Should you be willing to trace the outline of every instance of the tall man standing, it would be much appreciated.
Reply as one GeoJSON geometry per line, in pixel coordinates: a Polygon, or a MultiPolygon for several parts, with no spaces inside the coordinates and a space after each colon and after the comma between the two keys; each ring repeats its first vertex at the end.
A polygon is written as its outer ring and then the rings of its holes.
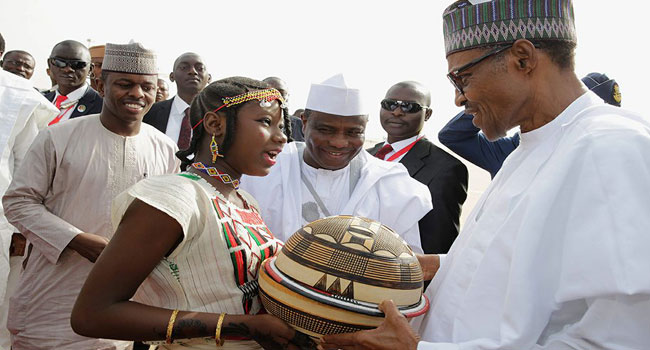
{"type": "Polygon", "coordinates": [[[210,82],[211,77],[201,57],[195,53],[187,52],[178,57],[174,62],[173,71],[169,76],[170,80],[176,83],[177,91],[177,95],[168,100],[157,102],[145,116],[143,122],[148,123],[167,135],[177,144],[180,149],[186,149],[189,145],[192,133],[192,126],[190,125],[189,112],[190,105],[195,96],[210,82]]]}
{"type": "Polygon", "coordinates": [[[417,222],[431,210],[431,199],[426,187],[410,177],[401,164],[384,162],[371,156],[362,149],[368,116],[361,102],[359,90],[347,87],[342,75],[337,75],[319,84],[312,84],[302,118],[306,142],[294,142],[287,144],[277,158],[277,163],[266,177],[242,177],[242,188],[249,192],[257,199],[266,224],[276,237],[284,240],[307,223],[331,215],[356,215],[376,220],[394,229],[415,251],[422,252],[417,222]]]}
{"type": "Polygon", "coordinates": [[[430,92],[421,84],[412,80],[395,84],[387,91],[385,99],[381,101],[380,117],[381,125],[387,133],[387,140],[374,146],[368,152],[383,160],[402,163],[406,168],[410,176],[427,186],[432,198],[433,209],[418,222],[422,247],[425,253],[446,253],[458,234],[460,216],[463,204],[467,196],[468,172],[466,167],[456,158],[436,146],[421,134],[424,124],[432,115],[430,92]]]}
{"type": "MultiPolygon", "coordinates": [[[[455,1],[444,13],[444,29],[449,75],[456,89],[455,102],[474,117],[474,122],[490,141],[504,136],[509,129],[520,126],[522,142],[509,156],[467,220],[465,225],[427,290],[431,306],[420,327],[421,341],[391,302],[384,302],[382,307],[389,317],[378,329],[349,335],[325,337],[324,348],[361,349],[528,350],[593,349],[621,350],[650,348],[650,256],[647,251],[650,244],[650,180],[650,122],[644,117],[607,104],[584,86],[574,72],[575,27],[571,0],[513,0],[470,1],[455,1]]],[[[425,271],[431,276],[436,269],[437,256],[427,256],[422,260],[425,271]]]]}
{"type": "Polygon", "coordinates": [[[31,349],[123,349],[127,344],[119,341],[86,338],[75,334],[70,327],[70,314],[75,300],[93,263],[107,244],[107,238],[112,232],[110,213],[111,202],[116,195],[144,177],[176,172],[180,163],[175,156],[176,146],[165,136],[150,126],[140,122],[155,99],[157,72],[154,53],[137,44],[120,45],[107,44],[102,77],[99,86],[105,95],[102,113],[79,118],[47,128],[40,133],[30,148],[3,199],[7,219],[34,245],[18,287],[20,292],[11,297],[8,326],[12,334],[12,346],[14,350],[31,349]]]}
{"type": "Polygon", "coordinates": [[[102,98],[95,90],[86,83],[87,78],[91,69],[90,54],[87,48],[82,44],[73,40],[66,40],[55,45],[48,60],[48,66],[58,85],[56,90],[45,93],[44,96],[56,106],[60,111],[59,115],[52,120],[48,125],[53,125],[66,120],[80,116],[99,113],[102,107],[102,98]]]}

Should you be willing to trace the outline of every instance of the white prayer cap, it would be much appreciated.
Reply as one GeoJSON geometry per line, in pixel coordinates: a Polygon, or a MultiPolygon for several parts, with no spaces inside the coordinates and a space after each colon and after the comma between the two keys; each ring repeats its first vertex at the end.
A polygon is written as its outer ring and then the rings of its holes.
{"type": "Polygon", "coordinates": [[[338,74],[318,84],[312,84],[310,89],[305,108],[311,110],[341,116],[348,116],[367,115],[362,103],[359,89],[351,88],[347,88],[344,78],[342,74],[338,74]]]}

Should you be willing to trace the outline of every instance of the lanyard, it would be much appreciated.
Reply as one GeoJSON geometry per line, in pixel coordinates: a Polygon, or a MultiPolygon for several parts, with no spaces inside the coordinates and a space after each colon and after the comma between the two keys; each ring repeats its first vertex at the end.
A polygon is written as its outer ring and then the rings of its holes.
{"type": "Polygon", "coordinates": [[[425,136],[422,136],[418,138],[413,142],[407,146],[400,150],[395,153],[386,160],[390,162],[396,159],[407,152],[412,148],[413,148],[416,143],[425,136]]]}
{"type": "Polygon", "coordinates": [[[50,126],[58,123],[66,113],[76,105],[76,103],[67,108],[63,111],[59,113],[59,115],[50,122],[49,121],[48,126],[50,126]]]}

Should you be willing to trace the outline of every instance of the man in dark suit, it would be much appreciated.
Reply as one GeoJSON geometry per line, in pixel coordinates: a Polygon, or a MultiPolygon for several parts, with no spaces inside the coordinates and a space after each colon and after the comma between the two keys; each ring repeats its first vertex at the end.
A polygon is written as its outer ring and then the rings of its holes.
{"type": "Polygon", "coordinates": [[[59,115],[52,120],[49,124],[49,126],[68,119],[91,114],[97,114],[101,112],[103,101],[100,95],[85,82],[92,67],[89,50],[82,43],[72,40],[66,40],[55,45],[48,60],[48,66],[58,85],[56,90],[45,93],[44,96],[56,106],[60,111],[59,115]]]}
{"type": "Polygon", "coordinates": [[[406,167],[411,177],[428,186],[433,201],[433,210],[420,220],[419,225],[422,247],[426,254],[446,253],[459,233],[459,220],[462,206],[467,196],[468,170],[459,160],[436,146],[421,135],[424,124],[432,114],[430,93],[425,87],[416,82],[407,81],[396,84],[389,89],[381,103],[380,116],[381,125],[387,133],[387,141],[376,145],[367,151],[379,158],[388,161],[398,161],[406,167]]]}
{"type": "Polygon", "coordinates": [[[178,57],[174,63],[173,71],[169,77],[171,81],[176,83],[177,91],[177,95],[170,99],[155,103],[150,110],[144,117],[143,122],[151,125],[167,135],[178,145],[179,149],[187,149],[191,138],[191,126],[189,120],[189,107],[194,97],[210,82],[211,78],[204,63],[199,55],[195,53],[187,52],[178,57]]]}

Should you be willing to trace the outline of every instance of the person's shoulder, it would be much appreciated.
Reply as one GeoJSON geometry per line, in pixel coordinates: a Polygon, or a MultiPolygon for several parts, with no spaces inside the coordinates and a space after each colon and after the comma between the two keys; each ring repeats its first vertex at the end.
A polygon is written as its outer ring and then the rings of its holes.
{"type": "Polygon", "coordinates": [[[591,142],[600,143],[599,141],[611,138],[620,138],[625,139],[625,136],[642,135],[648,136],[650,132],[650,120],[634,112],[629,111],[622,108],[607,105],[603,105],[586,110],[583,115],[579,115],[571,122],[565,125],[565,135],[570,135],[574,136],[577,142],[591,142]]]}
{"type": "Polygon", "coordinates": [[[30,81],[14,74],[10,73],[6,71],[0,70],[0,86],[8,89],[25,90],[30,90],[34,91],[33,86],[30,81]]]}
{"type": "Polygon", "coordinates": [[[429,149],[429,156],[426,158],[434,159],[442,166],[451,168],[456,167],[466,168],[466,166],[457,158],[453,155],[443,149],[439,147],[429,140],[425,138],[419,141],[429,149]]]}
{"type": "Polygon", "coordinates": [[[172,199],[181,200],[186,197],[191,201],[197,197],[197,194],[202,192],[201,178],[197,175],[189,173],[181,173],[177,174],[168,174],[149,177],[140,181],[133,186],[129,192],[136,197],[155,195],[153,196],[163,196],[172,199]]]}
{"type": "Polygon", "coordinates": [[[156,102],[155,102],[147,113],[146,115],[154,115],[166,109],[170,108],[173,103],[173,98],[167,100],[156,102]]]}
{"type": "Polygon", "coordinates": [[[55,124],[47,127],[47,130],[51,132],[54,135],[64,134],[77,131],[82,128],[96,127],[101,125],[100,118],[100,114],[91,114],[69,119],[55,124]]]}

